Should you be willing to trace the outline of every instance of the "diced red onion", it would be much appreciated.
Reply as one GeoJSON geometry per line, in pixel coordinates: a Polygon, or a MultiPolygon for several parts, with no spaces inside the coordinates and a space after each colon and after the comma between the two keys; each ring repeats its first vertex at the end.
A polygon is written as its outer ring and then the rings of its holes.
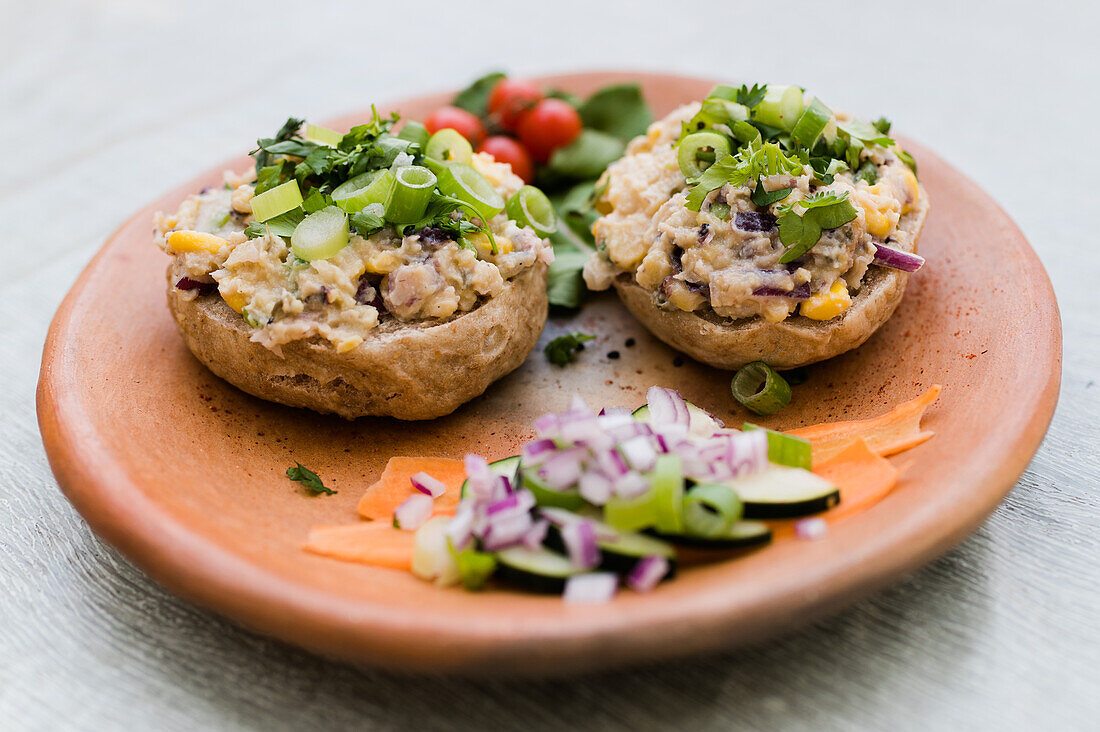
{"type": "Polygon", "coordinates": [[[619,448],[630,467],[640,472],[648,472],[653,469],[657,456],[652,440],[645,436],[639,436],[630,439],[620,444],[619,448]]]}
{"type": "Polygon", "coordinates": [[[517,513],[530,511],[534,507],[536,502],[533,494],[527,490],[521,490],[510,494],[504,498],[489,505],[486,509],[486,516],[494,516],[503,512],[517,513]]]}
{"type": "Polygon", "coordinates": [[[622,454],[618,450],[612,449],[610,450],[602,451],[595,453],[595,459],[598,466],[605,476],[613,480],[627,473],[629,468],[622,454]]]}
{"type": "Polygon", "coordinates": [[[629,409],[622,407],[604,407],[599,413],[600,417],[623,416],[632,417],[632,413],[629,409]]]}
{"type": "Polygon", "coordinates": [[[552,439],[545,438],[541,438],[526,444],[522,451],[524,465],[538,465],[557,450],[557,446],[552,439]]]}
{"type": "Polygon", "coordinates": [[[592,471],[581,476],[579,483],[579,492],[582,498],[594,505],[601,506],[605,504],[611,496],[611,481],[606,477],[592,471]]]}
{"type": "Polygon", "coordinates": [[[637,472],[631,471],[613,481],[613,488],[616,495],[620,497],[629,499],[639,496],[647,491],[650,487],[648,481],[637,472]]]}
{"type": "Polygon", "coordinates": [[[496,551],[520,543],[527,532],[531,529],[533,522],[531,515],[527,512],[510,514],[499,520],[494,520],[490,522],[483,535],[483,545],[487,551],[496,551]]]}
{"type": "Polygon", "coordinates": [[[907,272],[914,272],[918,270],[924,265],[925,259],[917,254],[906,252],[880,244],[876,244],[876,251],[873,262],[878,265],[907,272]]]}
{"type": "Polygon", "coordinates": [[[614,573],[606,572],[600,572],[576,575],[567,579],[563,596],[563,600],[568,603],[602,603],[610,601],[614,596],[618,586],[618,577],[614,573]]]}
{"type": "Polygon", "coordinates": [[[420,492],[433,498],[437,498],[445,493],[446,489],[445,484],[429,475],[425,472],[419,472],[411,477],[411,482],[414,488],[420,492]]]}
{"type": "Polygon", "coordinates": [[[808,282],[797,286],[793,289],[789,291],[771,287],[759,287],[753,290],[753,296],[759,297],[782,298],[786,298],[796,300],[808,300],[811,296],[810,284],[808,282]]]}
{"type": "Polygon", "coordinates": [[[473,495],[487,498],[491,497],[495,480],[495,475],[484,458],[472,453],[464,456],[464,465],[467,476],[470,491],[473,495]]]}
{"type": "Polygon", "coordinates": [[[573,563],[579,567],[587,569],[593,568],[599,563],[600,555],[593,523],[587,519],[568,523],[559,529],[564,544],[568,555],[573,563]]]}
{"type": "Polygon", "coordinates": [[[619,412],[603,415],[597,418],[599,425],[605,430],[619,427],[635,423],[633,416],[627,411],[623,410],[624,414],[619,412]]]}
{"type": "Polygon", "coordinates": [[[535,550],[541,547],[546,537],[550,523],[547,519],[540,519],[535,521],[521,539],[522,544],[528,549],[535,550]]]}
{"type": "Polygon", "coordinates": [[[558,415],[554,414],[547,414],[539,417],[534,420],[533,425],[537,432],[541,435],[555,434],[560,426],[558,415]]]}
{"type": "Polygon", "coordinates": [[[650,424],[631,420],[630,423],[624,424],[608,429],[607,433],[614,441],[621,442],[637,436],[645,436],[652,435],[654,431],[650,424]]]}
{"type": "Polygon", "coordinates": [[[547,459],[538,472],[545,481],[548,487],[554,490],[562,491],[574,486],[581,476],[581,463],[587,451],[581,448],[573,448],[569,450],[560,451],[547,459]]]}
{"type": "Polygon", "coordinates": [[[690,420],[690,413],[686,402],[678,391],[656,386],[648,388],[647,399],[650,415],[650,422],[655,425],[670,423],[688,425],[690,420]]]}
{"type": "Polygon", "coordinates": [[[420,493],[413,493],[394,511],[394,520],[396,527],[405,530],[414,530],[420,527],[431,515],[433,511],[434,503],[430,496],[420,493]]]}
{"type": "Polygon", "coordinates": [[[822,518],[816,517],[796,521],[793,528],[795,533],[799,538],[809,540],[815,540],[824,537],[827,532],[827,522],[822,518]]]}
{"type": "Polygon", "coordinates": [[[652,555],[639,560],[626,578],[627,585],[639,592],[647,592],[653,589],[669,573],[669,562],[664,556],[652,555]]]}
{"type": "Polygon", "coordinates": [[[475,517],[475,510],[473,502],[469,500],[462,500],[459,505],[454,516],[448,523],[446,533],[455,549],[460,550],[466,546],[472,536],[475,517]]]}
{"type": "Polygon", "coordinates": [[[767,434],[765,430],[754,430],[729,437],[727,460],[731,473],[731,477],[738,477],[766,470],[768,463],[768,445],[767,434]]]}

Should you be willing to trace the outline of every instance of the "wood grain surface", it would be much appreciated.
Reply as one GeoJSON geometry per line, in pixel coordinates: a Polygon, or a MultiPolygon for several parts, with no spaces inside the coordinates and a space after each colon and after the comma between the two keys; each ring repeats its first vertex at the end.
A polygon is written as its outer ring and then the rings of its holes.
{"type": "MultiPolygon", "coordinates": [[[[0,304],[0,355],[6,386],[0,396],[0,725],[6,729],[407,729],[656,729],[1091,729],[1100,711],[1098,585],[1100,346],[1095,280],[1100,261],[1086,208],[1089,196],[1072,175],[1098,162],[1094,149],[1042,143],[1058,131],[1086,129],[1100,112],[1093,90],[1100,80],[1090,35],[1097,13],[1067,3],[1001,4],[995,12],[956,3],[880,4],[860,22],[859,52],[829,54],[773,53],[769,34],[730,34],[738,43],[712,43],[673,32],[667,4],[566,2],[478,17],[478,42],[456,47],[448,25],[462,14],[434,3],[407,3],[388,11],[335,3],[300,15],[300,4],[111,2],[2,3],[0,47],[0,132],[6,141],[7,174],[0,183],[1,246],[10,272],[0,304]],[[804,631],[736,653],[559,682],[463,681],[405,677],[333,664],[245,632],[165,594],[93,536],[57,489],[44,458],[34,416],[34,387],[46,324],[72,281],[109,232],[144,203],[239,149],[290,112],[326,118],[369,102],[459,84],[506,59],[517,74],[575,67],[648,65],[688,73],[797,81],[864,115],[887,111],[901,130],[941,153],[1000,201],[1029,237],[1051,274],[1062,308],[1065,342],[1062,401],[1045,443],[1009,498],[973,539],[904,582],[804,631]],[[301,43],[257,45],[281,32],[324,49],[324,61],[303,64],[301,43]],[[865,30],[878,21],[903,30],[908,46],[899,52],[897,35],[865,30]],[[365,73],[362,43],[386,60],[365,73]],[[413,38],[420,63],[403,63],[398,53],[413,38]],[[538,34],[514,31],[521,23],[534,23],[538,34]],[[369,32],[406,25],[408,32],[369,32]],[[1054,108],[1057,126],[1041,111],[1054,108]]],[[[790,3],[784,14],[806,24],[807,38],[854,33],[855,4],[790,3]]],[[[733,7],[715,12],[715,25],[737,26],[733,7]]]]}

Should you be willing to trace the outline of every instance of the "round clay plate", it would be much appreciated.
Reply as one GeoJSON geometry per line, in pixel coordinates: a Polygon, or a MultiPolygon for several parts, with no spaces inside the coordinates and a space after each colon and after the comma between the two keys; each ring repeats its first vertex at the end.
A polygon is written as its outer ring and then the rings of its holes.
{"type": "MultiPolygon", "coordinates": [[[[591,405],[639,406],[651,384],[671,387],[735,425],[751,417],[729,398],[729,374],[682,359],[633,321],[612,295],[593,296],[574,318],[550,318],[538,348],[521,368],[449,417],[419,424],[371,418],[352,422],[259,401],[211,375],[186,349],[164,303],[166,257],[151,242],[152,214],[174,210],[185,196],[219,180],[222,169],[248,167],[245,157],[228,162],[143,209],[114,234],[80,277],[55,317],[45,348],[38,395],[39,420],[49,459],[62,489],[96,532],[170,590],[256,630],[327,655],[394,668],[448,672],[557,674],[730,646],[814,620],[928,562],[967,536],[1009,491],[1042,439],[1055,406],[1061,371],[1060,319],[1048,276],[1018,229],[985,193],[926,149],[909,142],[933,205],[919,246],[929,265],[913,277],[896,315],[860,349],[811,368],[788,408],[763,423],[780,428],[876,415],[940,382],[944,391],[924,421],[936,437],[892,461],[906,469],[896,490],[875,507],[837,522],[820,541],[783,540],[745,555],[689,568],[648,595],[624,591],[608,605],[566,605],[560,599],[495,588],[480,593],[438,588],[403,572],[326,559],[300,550],[311,526],[356,522],[355,503],[393,455],[508,456],[530,436],[532,419],[581,395],[591,405]],[[550,366],[541,352],[547,340],[575,328],[598,335],[574,365],[550,366]],[[283,473],[295,460],[311,467],[339,494],[309,498],[283,473]]],[[[639,80],[657,115],[705,94],[713,82],[659,74],[586,73],[539,80],[583,95],[613,81],[639,80]]],[[[440,93],[392,106],[419,118],[450,97],[440,93]]],[[[331,124],[348,126],[364,118],[350,115],[331,124]]]]}

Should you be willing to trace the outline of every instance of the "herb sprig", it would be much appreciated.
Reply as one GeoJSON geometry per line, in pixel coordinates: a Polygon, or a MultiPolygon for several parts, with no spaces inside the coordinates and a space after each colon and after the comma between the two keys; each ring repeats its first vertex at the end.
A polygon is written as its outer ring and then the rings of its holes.
{"type": "Polygon", "coordinates": [[[584,343],[595,339],[594,335],[574,331],[574,332],[554,338],[545,348],[544,352],[550,362],[555,365],[564,366],[574,361],[578,352],[584,349],[584,343]]]}
{"type": "Polygon", "coordinates": [[[286,470],[286,474],[288,478],[301,484],[313,495],[333,495],[338,492],[325,486],[317,474],[305,467],[300,462],[286,470]]]}

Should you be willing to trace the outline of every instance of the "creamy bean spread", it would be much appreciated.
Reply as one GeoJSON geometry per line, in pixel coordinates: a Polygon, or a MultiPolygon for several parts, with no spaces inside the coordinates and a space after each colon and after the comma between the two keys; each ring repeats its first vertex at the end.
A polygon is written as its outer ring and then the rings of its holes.
{"type": "MultiPolygon", "coordinates": [[[[590,289],[607,289],[616,277],[627,277],[651,292],[659,307],[689,311],[709,310],[721,317],[737,319],[759,316],[770,322],[780,322],[801,307],[801,314],[821,320],[837,316],[846,308],[850,292],[857,292],[879,245],[910,251],[909,233],[898,229],[899,217],[911,210],[920,196],[916,178],[895,147],[868,143],[854,160],[867,172],[858,178],[846,165],[825,184],[808,163],[801,169],[719,186],[707,193],[697,211],[686,206],[691,184],[678,164],[677,141],[702,107],[697,103],[680,107],[629,144],[625,156],[607,168],[596,208],[603,214],[592,227],[598,250],[585,266],[584,277],[590,289]],[[781,241],[779,221],[784,211],[803,213],[797,202],[830,194],[851,203],[856,215],[836,228],[822,229],[819,240],[808,251],[788,263],[780,261],[789,248],[781,241]],[[789,188],[791,192],[782,200],[763,206],[752,203],[753,191],[766,193],[789,188]]],[[[829,124],[844,123],[849,117],[838,113],[829,124]]]]}

